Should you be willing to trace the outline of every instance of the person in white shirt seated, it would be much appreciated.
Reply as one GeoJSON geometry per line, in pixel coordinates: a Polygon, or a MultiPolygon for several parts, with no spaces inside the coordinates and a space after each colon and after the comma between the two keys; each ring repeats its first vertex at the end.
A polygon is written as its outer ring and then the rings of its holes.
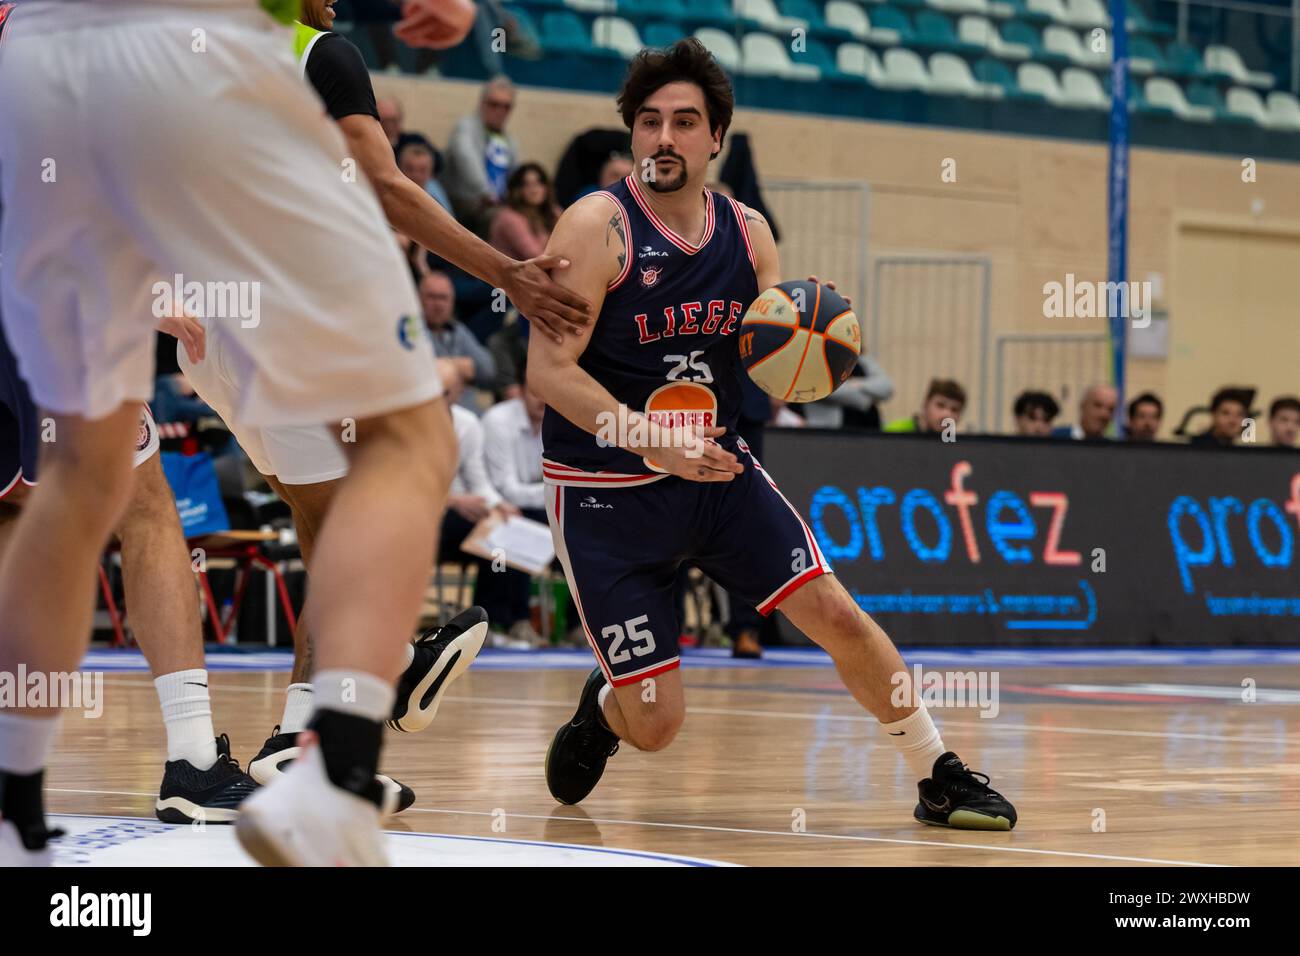
{"type": "MultiPolygon", "coordinates": [[[[522,387],[522,397],[505,400],[489,408],[480,419],[484,437],[484,453],[489,481],[507,503],[515,507],[526,517],[545,523],[545,492],[542,474],[542,448],[541,427],[545,404],[527,385],[525,365],[518,370],[522,387]]],[[[532,626],[529,604],[530,580],[527,574],[511,569],[489,574],[490,583],[487,598],[496,597],[496,586],[501,586],[500,599],[496,607],[490,607],[481,596],[475,600],[489,611],[494,631],[503,629],[513,641],[527,641],[535,646],[545,642],[532,626]]]]}

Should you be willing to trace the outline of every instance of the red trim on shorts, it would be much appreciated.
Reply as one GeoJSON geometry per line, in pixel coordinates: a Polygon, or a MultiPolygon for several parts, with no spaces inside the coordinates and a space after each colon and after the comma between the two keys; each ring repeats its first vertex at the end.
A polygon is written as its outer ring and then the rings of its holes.
{"type": "Polygon", "coordinates": [[[564,551],[561,561],[566,571],[566,576],[583,631],[601,670],[608,682],[613,684],[613,677],[609,666],[600,652],[587,624],[576,582],[571,573],[571,567],[568,560],[568,551],[567,544],[564,540],[563,513],[563,486],[556,486],[555,510],[556,532],[564,551]]]}
{"type": "Polygon", "coordinates": [[[796,576],[785,585],[774,595],[766,601],[756,606],[756,610],[764,617],[768,616],[779,607],[780,603],[805,584],[818,577],[827,573],[827,569],[819,564],[812,567],[796,576]]]}
{"type": "MultiPolygon", "coordinates": [[[[618,687],[640,682],[641,681],[680,667],[680,658],[674,659],[645,671],[610,680],[611,686],[618,687]]],[[[607,680],[611,679],[607,671],[607,680]]]]}

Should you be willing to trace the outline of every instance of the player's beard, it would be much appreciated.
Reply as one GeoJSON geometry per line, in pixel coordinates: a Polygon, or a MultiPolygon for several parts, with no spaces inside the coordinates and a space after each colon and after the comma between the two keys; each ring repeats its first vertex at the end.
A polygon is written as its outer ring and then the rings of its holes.
{"type": "Polygon", "coordinates": [[[685,160],[677,154],[671,154],[671,158],[678,163],[678,173],[670,178],[662,178],[657,175],[646,183],[653,192],[664,193],[678,191],[686,185],[688,178],[688,172],[685,160]]]}

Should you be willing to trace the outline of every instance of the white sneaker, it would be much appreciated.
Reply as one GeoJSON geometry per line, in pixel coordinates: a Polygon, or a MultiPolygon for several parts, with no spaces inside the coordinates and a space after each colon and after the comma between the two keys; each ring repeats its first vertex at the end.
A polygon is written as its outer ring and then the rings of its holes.
{"type": "Polygon", "coordinates": [[[489,629],[488,615],[481,607],[475,606],[463,611],[442,627],[426,630],[413,645],[414,656],[411,663],[398,680],[393,715],[387,722],[392,729],[404,732],[415,732],[423,729],[431,723],[449,686],[470,667],[485,643],[489,629]]]}
{"type": "Polygon", "coordinates": [[[300,754],[283,774],[244,802],[235,828],[240,844],[256,861],[266,866],[388,866],[383,835],[379,828],[380,809],[371,802],[334,786],[328,779],[316,735],[306,732],[299,736],[300,754]]]}
{"type": "Polygon", "coordinates": [[[0,867],[49,867],[53,865],[53,847],[48,844],[39,850],[28,850],[24,845],[19,835],[17,828],[12,822],[0,820],[0,867]]]}

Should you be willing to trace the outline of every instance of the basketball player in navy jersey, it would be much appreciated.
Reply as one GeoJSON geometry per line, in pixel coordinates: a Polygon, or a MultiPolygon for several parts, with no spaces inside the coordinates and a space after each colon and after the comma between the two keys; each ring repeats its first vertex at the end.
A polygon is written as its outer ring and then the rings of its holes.
{"type": "Polygon", "coordinates": [[[574,805],[590,793],[622,740],[646,752],[665,748],[677,734],[685,715],[673,594],[676,569],[686,560],[766,615],[778,609],[830,654],[846,687],[879,721],[918,781],[917,821],[960,828],[1008,830],[1017,822],[1013,806],[945,747],[923,704],[894,705],[892,676],[906,673],[903,661],[884,631],[859,608],[833,574],[806,524],[753,457],[736,431],[742,382],[735,335],[742,315],[758,293],[782,280],[775,244],[765,219],[741,204],[705,189],[709,161],[720,153],[735,103],[727,77],[702,44],[690,37],[665,50],[644,50],[634,58],[617,102],[631,134],[636,170],[626,180],[574,203],[559,220],[546,251],[567,257],[574,266],[559,278],[598,308],[597,319],[579,336],[559,343],[534,335],[529,346],[530,383],[548,404],[543,430],[548,519],[587,636],[600,665],[586,681],[575,716],[556,733],[546,758],[547,783],[557,801],[574,805]]]}

